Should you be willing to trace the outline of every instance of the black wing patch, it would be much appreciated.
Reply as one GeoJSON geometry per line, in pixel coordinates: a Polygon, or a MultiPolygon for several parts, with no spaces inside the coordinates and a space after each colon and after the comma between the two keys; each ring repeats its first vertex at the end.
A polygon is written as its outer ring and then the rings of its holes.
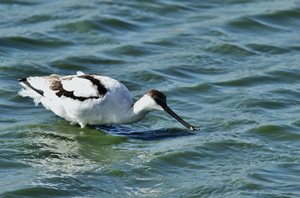
{"type": "Polygon", "coordinates": [[[59,97],[63,96],[71,98],[77,100],[82,101],[90,99],[97,99],[103,97],[107,92],[107,90],[101,82],[101,81],[97,79],[90,75],[82,75],[77,77],[82,78],[89,80],[97,87],[98,93],[99,96],[92,96],[88,97],[76,96],[74,95],[74,91],[68,91],[64,89],[62,84],[60,80],[54,80],[49,88],[53,90],[53,91],[57,91],[56,94],[59,97]]]}
{"type": "Polygon", "coordinates": [[[41,95],[42,96],[44,96],[44,92],[42,90],[34,88],[27,80],[27,78],[21,78],[23,79],[19,79],[19,82],[23,83],[34,91],[41,95]]]}
{"type": "Polygon", "coordinates": [[[99,79],[97,79],[90,75],[82,75],[77,77],[82,78],[90,80],[97,88],[99,95],[102,96],[106,94],[107,93],[107,89],[104,86],[99,79]]]}

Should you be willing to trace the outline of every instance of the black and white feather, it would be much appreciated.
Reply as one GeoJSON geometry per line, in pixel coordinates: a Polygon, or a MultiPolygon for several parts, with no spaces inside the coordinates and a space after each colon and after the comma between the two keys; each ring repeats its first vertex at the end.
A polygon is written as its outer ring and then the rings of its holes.
{"type": "Polygon", "coordinates": [[[85,127],[88,124],[92,125],[122,123],[130,123],[135,122],[141,119],[150,111],[155,109],[160,110],[164,110],[188,128],[194,130],[195,128],[184,121],[167,106],[166,100],[166,96],[162,93],[156,90],[150,90],[137,101],[134,103],[128,90],[123,84],[116,80],[106,76],[84,74],[83,72],[77,72],[77,75],[62,76],[54,74],[49,76],[35,77],[30,77],[18,80],[23,88],[19,91],[20,96],[32,98],[37,106],[40,102],[47,109],[73,123],[78,123],[81,127],[85,127]]]}

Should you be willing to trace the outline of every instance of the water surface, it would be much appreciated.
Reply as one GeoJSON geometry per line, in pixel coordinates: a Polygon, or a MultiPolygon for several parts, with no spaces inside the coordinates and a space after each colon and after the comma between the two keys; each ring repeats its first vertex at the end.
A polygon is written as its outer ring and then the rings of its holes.
{"type": "Polygon", "coordinates": [[[77,0],[61,1],[8,0],[0,2],[0,192],[3,197],[205,197],[300,197],[300,65],[299,61],[300,43],[300,3],[296,0],[237,0],[185,1],[167,0],[117,1],[101,0],[81,1],[77,0]],[[161,89],[168,97],[170,106],[187,120],[201,128],[197,133],[190,133],[165,113],[152,112],[142,121],[136,124],[107,127],[89,127],[81,129],[56,116],[41,106],[35,107],[31,100],[17,95],[19,87],[16,79],[32,75],[73,74],[77,71],[107,75],[118,79],[130,89],[134,98],[138,98],[151,88],[161,89]]]}

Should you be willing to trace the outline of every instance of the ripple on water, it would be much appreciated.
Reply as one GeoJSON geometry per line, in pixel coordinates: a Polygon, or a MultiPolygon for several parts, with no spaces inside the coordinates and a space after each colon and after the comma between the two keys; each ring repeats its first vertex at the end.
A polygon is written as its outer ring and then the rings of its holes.
{"type": "Polygon", "coordinates": [[[256,55],[256,52],[242,45],[235,44],[231,43],[222,43],[215,46],[211,47],[206,50],[208,50],[214,53],[218,53],[224,55],[230,55],[238,57],[244,57],[254,55],[256,55]]]}
{"type": "Polygon", "coordinates": [[[71,22],[65,24],[59,25],[55,29],[60,30],[67,32],[72,32],[87,33],[91,31],[95,31],[105,33],[118,33],[126,31],[136,31],[139,29],[139,25],[135,24],[134,22],[130,22],[124,19],[116,18],[98,18],[94,19],[87,19],[71,22]]]}
{"type": "Polygon", "coordinates": [[[230,28],[227,28],[227,30],[232,31],[239,31],[240,33],[251,34],[249,33],[256,34],[265,34],[269,33],[280,32],[285,31],[285,30],[281,28],[274,25],[268,23],[255,17],[256,16],[248,16],[246,17],[242,17],[238,19],[235,19],[227,23],[227,26],[230,28]]]}
{"type": "Polygon", "coordinates": [[[22,162],[11,161],[7,160],[0,160],[0,168],[3,169],[19,169],[28,168],[32,166],[29,166],[29,165],[22,162]]]}
{"type": "Polygon", "coordinates": [[[238,79],[229,80],[221,82],[214,83],[217,85],[222,86],[244,87],[257,86],[263,83],[265,84],[267,83],[271,83],[271,84],[276,82],[276,79],[273,77],[269,75],[265,75],[261,74],[262,75],[254,75],[250,76],[242,77],[238,79]]]}
{"type": "Polygon", "coordinates": [[[0,196],[9,197],[35,196],[62,197],[210,197],[299,197],[299,149],[300,136],[299,103],[300,93],[299,46],[300,4],[295,0],[283,1],[279,0],[179,1],[151,0],[127,1],[96,0],[83,3],[77,0],[65,1],[6,0],[0,2],[0,79],[0,173],[0,196]],[[28,76],[57,74],[74,74],[76,70],[112,76],[128,86],[134,96],[141,96],[146,89],[155,88],[165,91],[170,105],[177,113],[193,123],[201,123],[201,130],[195,133],[187,131],[172,118],[158,111],[150,113],[143,121],[129,125],[114,125],[108,129],[88,127],[81,129],[56,116],[41,106],[35,107],[31,100],[17,95],[19,87],[17,79],[28,76]]]}
{"type": "Polygon", "coordinates": [[[150,45],[148,44],[162,47],[164,47],[168,48],[177,46],[177,43],[171,39],[163,38],[159,38],[161,39],[157,39],[150,41],[146,41],[143,43],[150,45]]]}
{"type": "Polygon", "coordinates": [[[61,59],[55,60],[49,63],[50,67],[57,68],[62,70],[71,71],[87,71],[92,67],[98,67],[102,65],[110,66],[115,65],[119,65],[124,64],[124,60],[109,58],[105,57],[87,56],[71,56],[73,57],[68,57],[61,59]]]}
{"type": "Polygon", "coordinates": [[[50,197],[57,196],[67,196],[72,194],[70,191],[66,190],[62,190],[58,188],[53,187],[49,187],[45,186],[46,187],[38,186],[37,187],[33,187],[25,188],[13,191],[7,192],[1,195],[3,195],[8,197],[15,196],[25,196],[23,195],[35,197],[36,196],[40,197],[44,197],[46,195],[50,197]]]}
{"type": "Polygon", "coordinates": [[[259,15],[256,17],[271,24],[278,25],[284,28],[289,24],[289,28],[293,28],[292,29],[296,26],[299,26],[300,24],[299,19],[300,21],[300,13],[299,9],[291,9],[287,10],[283,10],[272,12],[274,13],[266,14],[259,15]]]}
{"type": "Polygon", "coordinates": [[[17,79],[22,78],[29,76],[35,76],[48,75],[55,72],[54,71],[53,68],[50,67],[46,65],[42,65],[30,64],[19,63],[18,65],[4,66],[0,66],[0,71],[4,73],[1,73],[6,75],[6,78],[11,78],[15,80],[14,82],[17,82],[17,79]]]}
{"type": "Polygon", "coordinates": [[[262,125],[260,126],[250,130],[251,133],[253,133],[263,136],[267,139],[270,139],[278,141],[286,141],[291,143],[292,142],[296,142],[300,140],[300,134],[296,131],[299,131],[298,127],[294,126],[284,125],[275,125],[270,124],[266,125],[262,125]]]}
{"type": "Polygon", "coordinates": [[[72,43],[59,39],[60,38],[48,37],[43,35],[39,35],[40,38],[33,38],[21,36],[2,37],[1,36],[0,41],[1,48],[10,48],[22,50],[43,50],[56,49],[57,51],[57,48],[62,47],[68,46],[72,43]]]}
{"type": "Polygon", "coordinates": [[[230,79],[228,80],[215,83],[217,85],[223,86],[244,87],[251,87],[271,85],[278,84],[292,84],[297,83],[300,76],[298,70],[299,69],[285,69],[283,70],[273,70],[259,73],[259,74],[254,73],[250,73],[250,75],[248,75],[241,77],[238,76],[237,79],[230,79]]]}
{"type": "Polygon", "coordinates": [[[249,44],[247,44],[246,47],[256,52],[262,53],[265,54],[282,54],[290,52],[290,50],[285,48],[280,47],[272,45],[265,44],[251,43],[249,44]]]}
{"type": "Polygon", "coordinates": [[[139,45],[125,45],[121,46],[118,46],[111,49],[105,51],[104,53],[116,56],[116,57],[120,56],[137,58],[140,57],[146,56],[148,55],[152,55],[157,53],[153,47],[151,50],[151,48],[139,45]]]}
{"type": "Polygon", "coordinates": [[[1,4],[4,4],[15,5],[13,4],[18,5],[29,6],[33,6],[38,4],[40,3],[32,0],[26,1],[14,0],[10,0],[12,1],[2,1],[1,4]]]}
{"type": "Polygon", "coordinates": [[[52,15],[40,14],[36,14],[34,15],[33,15],[29,17],[25,18],[20,21],[20,24],[24,25],[25,24],[29,24],[40,23],[50,21],[57,19],[61,19],[60,18],[51,16],[52,15]]]}
{"type": "Polygon", "coordinates": [[[299,165],[294,163],[286,163],[282,164],[277,164],[276,166],[270,167],[270,165],[265,165],[267,166],[257,169],[252,172],[247,174],[247,178],[256,186],[256,188],[260,189],[260,195],[265,197],[267,196],[274,197],[274,194],[278,195],[278,197],[292,197],[297,196],[298,192],[298,187],[299,179],[297,175],[297,171],[299,171],[299,165]],[[262,189],[272,189],[272,193],[269,192],[262,189]]]}

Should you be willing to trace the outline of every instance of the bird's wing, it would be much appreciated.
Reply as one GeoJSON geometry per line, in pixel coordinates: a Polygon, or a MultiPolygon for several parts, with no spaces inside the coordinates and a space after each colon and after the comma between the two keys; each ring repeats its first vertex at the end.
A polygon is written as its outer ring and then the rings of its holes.
{"type": "Polygon", "coordinates": [[[89,99],[95,99],[103,97],[106,93],[107,91],[105,87],[98,78],[96,78],[92,75],[82,74],[84,75],[78,75],[72,76],[68,76],[57,78],[55,78],[51,79],[50,85],[50,89],[55,92],[55,94],[59,97],[68,97],[77,100],[83,101],[89,99]]]}
{"type": "Polygon", "coordinates": [[[98,76],[85,74],[81,72],[78,72],[77,75],[61,76],[53,74],[49,76],[39,77],[30,77],[19,80],[24,89],[19,93],[24,96],[31,96],[40,99],[41,95],[42,97],[51,98],[55,96],[55,95],[60,98],[71,98],[75,100],[84,101],[90,99],[95,99],[102,98],[108,91],[102,82],[101,77],[98,76]]]}

